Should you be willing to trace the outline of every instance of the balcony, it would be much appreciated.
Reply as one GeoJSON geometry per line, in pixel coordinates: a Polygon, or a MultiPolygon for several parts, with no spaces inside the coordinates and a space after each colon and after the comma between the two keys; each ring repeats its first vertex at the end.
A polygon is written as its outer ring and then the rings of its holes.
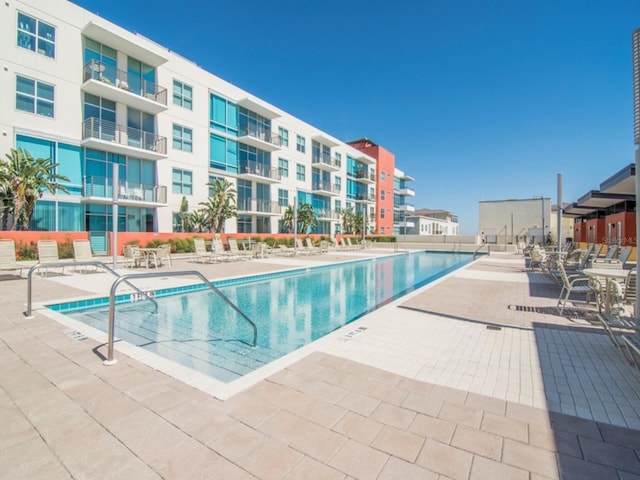
{"type": "Polygon", "coordinates": [[[332,221],[341,219],[340,212],[335,210],[325,209],[313,209],[317,219],[325,221],[330,220],[332,221]]]}
{"type": "Polygon", "coordinates": [[[402,188],[398,189],[394,192],[401,196],[411,196],[411,197],[415,196],[415,191],[414,189],[403,187],[405,188],[402,188]]]}
{"type": "Polygon", "coordinates": [[[273,201],[254,198],[247,198],[245,199],[238,199],[237,208],[239,214],[264,215],[281,215],[284,208],[280,206],[277,201],[273,201]]]}
{"type": "MultiPolygon", "coordinates": [[[[158,206],[165,206],[167,202],[167,186],[143,184],[125,181],[119,183],[118,204],[125,206],[139,206],[143,207],[158,206]]],[[[112,187],[112,179],[110,178],[95,176],[89,176],[83,178],[83,186],[82,201],[86,203],[96,203],[111,204],[113,192],[112,187]]]]}
{"type": "Polygon", "coordinates": [[[82,145],[86,147],[104,150],[125,155],[129,155],[148,160],[158,160],[166,158],[167,143],[166,138],[152,133],[92,117],[85,120],[82,125],[82,145]]]}
{"type": "Polygon", "coordinates": [[[333,158],[329,155],[316,155],[312,157],[312,162],[313,166],[317,168],[325,171],[329,171],[333,172],[341,170],[342,163],[340,159],[333,158]]]}
{"type": "Polygon", "coordinates": [[[340,195],[341,191],[341,185],[333,184],[326,182],[313,182],[312,187],[312,191],[315,193],[323,193],[331,195],[340,195]]]}
{"type": "Polygon", "coordinates": [[[167,110],[167,90],[153,82],[145,80],[140,77],[106,64],[92,60],[83,67],[83,91],[136,108],[143,111],[154,114],[167,110]]]}
{"type": "Polygon", "coordinates": [[[370,170],[367,168],[363,168],[356,171],[355,174],[356,181],[367,184],[371,184],[375,183],[376,179],[374,170],[370,170]]]}
{"type": "Polygon", "coordinates": [[[355,195],[355,199],[357,202],[374,203],[375,203],[375,198],[373,195],[360,193],[355,195]]]}
{"type": "Polygon", "coordinates": [[[281,143],[280,136],[272,133],[270,129],[261,128],[257,125],[249,124],[240,124],[238,130],[238,141],[245,144],[250,145],[265,151],[272,152],[280,149],[281,143]]]}
{"type": "Polygon", "coordinates": [[[278,168],[250,161],[240,163],[238,171],[238,178],[252,179],[270,183],[277,183],[282,179],[278,168]]]}
{"type": "Polygon", "coordinates": [[[402,205],[398,205],[394,208],[397,209],[398,211],[407,212],[415,212],[415,206],[411,204],[404,204],[402,205]]]}

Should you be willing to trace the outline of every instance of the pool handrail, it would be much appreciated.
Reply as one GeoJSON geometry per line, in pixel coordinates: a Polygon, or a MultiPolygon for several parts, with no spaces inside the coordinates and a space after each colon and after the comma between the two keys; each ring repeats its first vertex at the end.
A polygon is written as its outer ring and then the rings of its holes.
{"type": "MultiPolygon", "coordinates": [[[[41,268],[62,267],[68,266],[91,265],[103,268],[120,279],[121,275],[100,260],[86,260],[84,261],[64,261],[39,263],[31,267],[27,275],[27,305],[26,318],[30,319],[33,318],[32,313],[32,276],[35,271],[41,268]]],[[[129,286],[145,297],[154,304],[156,314],[158,310],[158,304],[154,299],[133,284],[126,282],[128,286],[129,286]]]]}
{"type": "Polygon", "coordinates": [[[156,272],[125,274],[116,279],[112,285],[110,290],[109,303],[108,330],[108,342],[107,359],[102,362],[107,366],[116,364],[117,360],[113,358],[114,350],[115,312],[115,293],[120,282],[126,282],[128,278],[145,278],[194,275],[198,277],[213,291],[218,295],[242,317],[252,327],[253,333],[253,341],[251,346],[255,347],[257,344],[257,328],[254,322],[249,318],[199,271],[192,270],[188,271],[156,272]]]}
{"type": "Polygon", "coordinates": [[[485,247],[487,248],[487,255],[490,256],[490,245],[486,243],[482,243],[478,248],[477,247],[473,253],[473,260],[475,260],[481,249],[485,247]]]}

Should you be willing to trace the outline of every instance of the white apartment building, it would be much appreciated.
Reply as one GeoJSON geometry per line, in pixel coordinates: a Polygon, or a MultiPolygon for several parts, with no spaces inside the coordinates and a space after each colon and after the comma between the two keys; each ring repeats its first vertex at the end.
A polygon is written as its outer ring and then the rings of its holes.
{"type": "Polygon", "coordinates": [[[57,172],[68,177],[68,194],[45,195],[38,203],[30,227],[37,230],[64,231],[88,231],[95,252],[107,251],[108,234],[112,229],[112,205],[114,168],[117,164],[118,230],[170,232],[180,228],[177,215],[184,196],[192,210],[209,197],[208,183],[218,177],[230,180],[237,192],[238,217],[226,221],[226,233],[279,233],[283,209],[297,201],[311,204],[319,221],[314,233],[333,235],[340,232],[340,210],[351,205],[371,218],[376,210],[376,159],[208,72],[189,61],[150,40],[122,28],[66,0],[12,0],[0,4],[0,60],[2,67],[0,78],[0,152],[3,157],[12,148],[25,148],[36,158],[52,158],[59,164],[57,172]]]}
{"type": "Polygon", "coordinates": [[[445,210],[421,209],[407,216],[407,220],[411,227],[407,226],[407,234],[418,235],[459,235],[459,225],[457,216],[445,210]]]}
{"type": "Polygon", "coordinates": [[[394,234],[401,234],[410,233],[415,225],[408,217],[415,212],[415,206],[407,201],[415,195],[415,190],[409,187],[408,183],[414,181],[414,178],[405,174],[405,172],[395,167],[394,174],[394,234]]]}

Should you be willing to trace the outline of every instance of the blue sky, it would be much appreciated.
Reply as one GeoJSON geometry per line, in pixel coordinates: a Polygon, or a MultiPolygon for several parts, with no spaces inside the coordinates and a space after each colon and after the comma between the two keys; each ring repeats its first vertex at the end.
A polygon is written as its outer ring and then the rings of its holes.
{"type": "Polygon", "coordinates": [[[478,201],[545,196],[556,202],[557,173],[563,173],[563,201],[573,201],[634,160],[631,33],[640,26],[640,0],[451,0],[301,0],[244,0],[240,2],[141,0],[73,0],[76,4],[187,57],[205,69],[342,140],[367,137],[396,154],[396,166],[415,178],[415,208],[440,208],[458,214],[462,233],[477,233],[478,201]]]}

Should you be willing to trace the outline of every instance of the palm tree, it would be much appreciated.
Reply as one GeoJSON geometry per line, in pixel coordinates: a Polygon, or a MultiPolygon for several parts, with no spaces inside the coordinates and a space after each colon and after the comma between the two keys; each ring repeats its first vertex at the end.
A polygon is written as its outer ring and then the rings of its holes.
{"type": "Polygon", "coordinates": [[[186,214],[184,221],[185,221],[185,225],[188,229],[188,231],[192,231],[196,232],[201,233],[209,231],[211,223],[208,213],[206,209],[200,209],[186,214]]]}
{"type": "Polygon", "coordinates": [[[317,219],[315,213],[311,204],[303,202],[298,207],[297,215],[297,219],[298,233],[308,233],[311,231],[313,231],[317,224],[317,219]]]}
{"type": "Polygon", "coordinates": [[[22,223],[22,228],[27,229],[35,208],[36,201],[43,196],[44,189],[53,194],[58,190],[68,193],[67,189],[58,182],[63,181],[69,182],[69,178],[55,173],[58,164],[49,159],[38,158],[34,159],[28,151],[19,148],[10,150],[10,154],[7,154],[9,179],[8,185],[12,196],[13,210],[13,219],[11,230],[17,230],[18,224],[22,223]]]}
{"type": "Polygon", "coordinates": [[[229,218],[237,216],[236,197],[236,191],[228,180],[218,178],[212,183],[206,183],[213,188],[211,197],[205,202],[200,203],[208,213],[211,221],[211,229],[216,233],[222,233],[225,221],[229,218]]]}
{"type": "Polygon", "coordinates": [[[294,209],[292,205],[288,205],[285,209],[283,213],[282,220],[282,224],[288,233],[293,233],[294,215],[294,209]]]}
{"type": "Polygon", "coordinates": [[[13,196],[11,192],[9,183],[10,177],[8,165],[6,162],[0,162],[0,219],[1,217],[0,226],[0,230],[7,230],[10,215],[13,213],[12,203],[13,196]]]}
{"type": "Polygon", "coordinates": [[[342,218],[342,225],[344,233],[353,233],[354,227],[355,214],[353,206],[349,204],[349,206],[340,210],[340,214],[342,218]]]}

